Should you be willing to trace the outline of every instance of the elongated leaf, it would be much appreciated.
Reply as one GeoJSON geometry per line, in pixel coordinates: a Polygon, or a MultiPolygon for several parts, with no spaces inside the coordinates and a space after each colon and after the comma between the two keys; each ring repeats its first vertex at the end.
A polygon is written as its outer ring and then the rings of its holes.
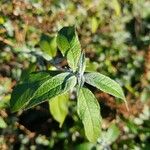
{"type": "Polygon", "coordinates": [[[78,71],[77,69],[78,73],[78,86],[79,84],[78,89],[79,87],[78,91],[80,88],[81,87],[84,85],[84,76],[83,76],[85,69],[86,66],[85,55],[83,51],[80,56],[80,58],[78,64],[78,71]]]}
{"type": "Polygon", "coordinates": [[[12,94],[10,102],[10,105],[13,112],[17,111],[22,108],[28,109],[42,102],[63,93],[67,91],[76,84],[76,77],[70,75],[70,73],[62,73],[57,75],[53,77],[54,72],[51,73],[53,74],[49,74],[49,76],[40,80],[35,82],[34,77],[31,81],[30,79],[31,82],[27,82],[17,85],[12,94]]]}
{"type": "Polygon", "coordinates": [[[32,100],[30,100],[26,107],[27,108],[33,107],[34,106],[48,99],[50,99],[69,90],[73,88],[75,86],[76,82],[76,77],[71,75],[70,73],[62,73],[58,75],[53,77],[45,82],[41,85],[40,86],[35,92],[33,96],[32,100]]]}
{"type": "Polygon", "coordinates": [[[85,55],[83,51],[82,50],[78,64],[78,70],[79,74],[83,75],[86,67],[85,55]]]}
{"type": "Polygon", "coordinates": [[[63,93],[65,94],[62,94],[53,98],[49,100],[50,111],[55,120],[59,122],[60,124],[59,126],[61,127],[68,113],[68,109],[69,95],[68,93],[63,93]]]}
{"type": "Polygon", "coordinates": [[[12,110],[13,111],[15,111],[13,112],[20,110],[18,109],[24,108],[24,106],[30,99],[33,95],[34,93],[40,86],[41,85],[45,82],[50,79],[58,73],[54,71],[51,72],[47,71],[42,71],[35,73],[31,73],[27,78],[26,76],[26,80],[20,81],[20,82],[14,89],[11,96],[10,102],[10,106],[12,110]]]}
{"type": "Polygon", "coordinates": [[[61,29],[58,33],[57,38],[57,43],[58,47],[63,55],[67,57],[67,60],[69,65],[75,73],[75,71],[76,71],[79,59],[80,58],[81,50],[80,42],[79,42],[77,34],[75,30],[75,27],[71,26],[67,27],[65,27],[61,29]]]}
{"type": "Polygon", "coordinates": [[[89,73],[86,73],[85,76],[85,82],[86,82],[91,85],[101,90],[114,96],[122,99],[125,100],[125,97],[122,89],[119,84],[110,78],[106,76],[99,73],[93,72],[89,73]]]}
{"type": "Polygon", "coordinates": [[[44,34],[42,34],[41,38],[39,43],[40,47],[42,50],[44,52],[50,56],[53,57],[56,55],[57,50],[56,37],[52,37],[48,35],[44,34]]]}
{"type": "Polygon", "coordinates": [[[94,142],[96,142],[101,133],[101,124],[100,109],[99,105],[95,97],[92,93],[91,91],[86,88],[80,88],[79,95],[78,94],[77,108],[78,114],[83,123],[85,131],[85,133],[89,141],[94,142]]]}

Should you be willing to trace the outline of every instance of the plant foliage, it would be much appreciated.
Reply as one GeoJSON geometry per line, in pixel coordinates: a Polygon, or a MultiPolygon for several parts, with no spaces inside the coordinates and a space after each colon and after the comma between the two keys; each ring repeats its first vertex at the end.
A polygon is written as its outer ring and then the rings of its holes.
{"type": "MultiPolygon", "coordinates": [[[[76,30],[74,26],[68,26],[70,27],[65,27],[61,29],[58,33],[57,38],[57,45],[62,54],[66,58],[68,63],[69,69],[63,72],[55,71],[44,71],[32,73],[23,81],[22,81],[15,87],[11,97],[10,104],[12,111],[15,112],[21,109],[28,109],[41,103],[47,100],[51,101],[50,106],[51,111],[55,119],[59,122],[61,126],[66,116],[67,110],[59,106],[60,101],[59,98],[63,96],[62,94],[66,93],[70,91],[75,87],[77,92],[77,111],[79,116],[83,123],[85,131],[85,134],[89,141],[96,142],[101,135],[101,121],[100,108],[99,104],[94,95],[90,90],[86,87],[85,82],[105,92],[121,99],[125,101],[125,97],[121,87],[117,82],[113,80],[106,76],[96,72],[85,72],[85,66],[86,68],[84,52],[81,49],[80,43],[77,34],[76,30]],[[60,112],[54,112],[52,107],[57,107],[60,112]],[[63,116],[59,116],[62,112],[63,116]]],[[[45,46],[40,45],[45,49],[45,46]]],[[[63,103],[66,103],[65,98],[63,103]]],[[[63,97],[61,100],[63,101],[63,97]]]]}

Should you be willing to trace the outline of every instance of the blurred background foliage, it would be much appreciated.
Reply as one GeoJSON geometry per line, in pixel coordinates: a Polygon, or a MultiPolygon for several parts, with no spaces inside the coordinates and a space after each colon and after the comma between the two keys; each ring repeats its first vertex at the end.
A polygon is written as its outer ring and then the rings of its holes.
{"type": "Polygon", "coordinates": [[[103,149],[107,150],[111,149],[118,150],[150,150],[150,56],[150,1],[148,0],[64,0],[0,0],[0,149],[5,150],[17,149],[22,150],[32,149],[30,150],[61,149],[68,150],[75,149],[80,150],[103,149]],[[53,119],[52,115],[56,110],[49,111],[49,105],[47,102],[27,111],[11,114],[9,106],[9,101],[12,89],[20,79],[24,79],[26,75],[33,71],[49,69],[54,69],[51,64],[55,64],[59,68],[66,67],[67,64],[57,49],[55,36],[60,28],[69,25],[76,25],[77,30],[82,48],[85,52],[87,57],[87,71],[98,71],[118,81],[123,88],[125,92],[130,111],[127,111],[125,105],[118,100],[111,96],[96,90],[95,88],[90,87],[95,94],[100,103],[103,120],[102,125],[103,133],[97,144],[90,143],[86,140],[81,122],[78,117],[76,111],[76,98],[74,93],[68,98],[70,99],[64,107],[64,113],[68,115],[60,129],[59,124],[55,120],[65,120],[59,115],[53,119]]]}

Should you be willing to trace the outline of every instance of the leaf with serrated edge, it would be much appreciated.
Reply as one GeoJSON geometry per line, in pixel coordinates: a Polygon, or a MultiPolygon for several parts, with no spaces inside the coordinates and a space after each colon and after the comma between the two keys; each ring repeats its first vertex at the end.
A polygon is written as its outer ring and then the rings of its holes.
{"type": "Polygon", "coordinates": [[[80,42],[79,42],[77,34],[74,26],[67,26],[69,27],[65,27],[61,29],[58,33],[57,38],[57,43],[58,47],[63,55],[67,57],[67,61],[70,67],[72,68],[73,72],[75,72],[77,68],[79,59],[80,58],[81,50],[80,42]]]}
{"type": "Polygon", "coordinates": [[[78,114],[83,123],[84,127],[85,133],[89,141],[94,142],[96,142],[99,137],[100,137],[101,131],[101,122],[100,109],[99,104],[95,97],[92,93],[91,91],[86,88],[80,88],[78,95],[77,106],[77,108],[78,114]]]}
{"type": "Polygon", "coordinates": [[[62,94],[55,97],[49,100],[49,103],[50,111],[54,119],[59,122],[59,127],[61,127],[68,113],[68,106],[69,98],[69,94],[68,92],[63,94],[62,94]]]}
{"type": "Polygon", "coordinates": [[[38,82],[28,83],[18,85],[14,90],[14,91],[12,94],[11,100],[10,103],[12,110],[13,111],[17,111],[22,108],[23,108],[27,109],[32,107],[49,99],[69,90],[71,88],[75,86],[76,82],[76,77],[71,75],[69,74],[71,73],[62,73],[53,77],[45,78],[47,79],[38,82]]]}

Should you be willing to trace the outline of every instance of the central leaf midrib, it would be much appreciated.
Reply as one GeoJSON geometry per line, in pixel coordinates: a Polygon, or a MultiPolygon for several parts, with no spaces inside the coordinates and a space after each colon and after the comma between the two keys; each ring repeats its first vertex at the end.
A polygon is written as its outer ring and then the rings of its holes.
{"type": "MultiPolygon", "coordinates": [[[[101,84],[107,88],[109,88],[116,92],[116,93],[122,97],[119,92],[115,89],[114,89],[111,87],[105,84],[104,85],[101,81],[100,85],[101,84]]],[[[94,82],[95,82],[95,81],[94,80],[94,82]]],[[[111,94],[111,93],[110,92],[110,94],[111,94]]]]}
{"type": "MultiPolygon", "coordinates": [[[[33,93],[33,97],[32,95],[30,99],[29,97],[29,100],[24,103],[21,108],[21,109],[25,107],[27,104],[28,103],[29,103],[34,96],[36,92],[38,89],[33,93]]],[[[39,86],[40,87],[45,83],[43,79],[42,81],[41,79],[41,81],[38,82],[44,82],[44,83],[39,86]]],[[[51,78],[47,80],[46,82],[50,80],[51,79],[53,78],[51,78]]],[[[46,78],[44,79],[46,80],[46,78]]]]}
{"type": "Polygon", "coordinates": [[[75,68],[75,57],[74,53],[72,49],[74,49],[75,46],[76,46],[76,42],[75,44],[74,43],[72,47],[71,45],[71,49],[70,47],[69,52],[70,50],[73,56],[73,59],[72,57],[73,61],[73,65],[75,68]]]}
{"type": "MultiPolygon", "coordinates": [[[[102,83],[102,81],[101,83],[102,78],[99,82],[101,85],[107,87],[105,88],[110,88],[114,91],[119,95],[122,97],[124,96],[121,95],[120,94],[117,90],[112,88],[113,87],[109,87],[108,85],[102,83]]],[[[95,81],[91,81],[95,83],[95,85],[93,83],[92,86],[97,87],[99,87],[97,83],[95,81]],[[98,86],[95,86],[96,84],[98,86]]],[[[89,83],[87,79],[88,84],[92,84],[90,82],[89,83]]],[[[91,80],[90,78],[92,77],[87,77],[91,80]]],[[[93,76],[92,79],[94,80],[93,76]]],[[[86,74],[89,75],[91,74],[86,74]]],[[[111,92],[110,94],[112,95],[111,92]]],[[[97,78],[96,76],[95,78],[97,78]]],[[[102,90],[101,88],[100,90],[102,90]]]]}
{"type": "MultiPolygon", "coordinates": [[[[48,93],[50,93],[50,91],[51,91],[55,88],[59,87],[61,84],[57,85],[56,87],[52,88],[47,92],[38,97],[34,98],[34,97],[32,97],[33,99],[30,99],[30,101],[28,103],[26,107],[29,105],[31,105],[31,107],[34,107],[35,103],[34,105],[35,102],[35,100],[36,100],[40,98],[42,96],[48,93]],[[31,101],[32,100],[34,100],[34,101],[33,103],[30,103],[31,101]]],[[[36,103],[39,104],[43,102],[43,101],[38,102],[40,103],[36,103]]],[[[62,93],[64,92],[63,90],[62,93]]],[[[56,96],[58,95],[57,93],[56,96]]]]}
{"type": "MultiPolygon", "coordinates": [[[[50,90],[38,97],[36,97],[35,98],[33,97],[31,98],[30,101],[26,104],[26,108],[27,106],[32,104],[32,106],[31,107],[33,107],[35,105],[34,103],[35,103],[35,100],[39,99],[40,97],[42,97],[43,95],[45,95],[49,93],[54,89],[57,89],[58,87],[61,86],[63,82],[54,87],[48,90],[50,90]],[[31,100],[34,100],[34,102],[33,103],[30,103],[31,102],[31,100]],[[34,99],[36,99],[34,100],[34,99]],[[33,98],[33,99],[32,99],[33,98]]],[[[61,93],[64,93],[66,89],[66,86],[68,82],[70,82],[70,79],[71,77],[64,83],[65,84],[65,88],[61,91],[61,93]]],[[[39,102],[39,103],[37,103],[38,104],[42,103],[43,101],[39,102]]],[[[58,93],[57,94],[55,94],[57,96],[57,95],[60,95],[58,93]]],[[[53,98],[51,97],[51,98],[53,98]]],[[[68,89],[69,90],[69,89],[68,89]]]]}
{"type": "MultiPolygon", "coordinates": [[[[34,99],[35,94],[35,96],[38,89],[45,85],[47,82],[50,82],[50,80],[52,80],[53,78],[57,76],[55,76],[47,80],[46,82],[43,82],[43,84],[40,85],[39,88],[37,89],[33,94],[33,96],[31,96],[31,98],[28,101],[24,103],[24,105],[21,108],[23,108],[29,104],[31,100],[34,99]]],[[[58,76],[58,75],[57,75],[58,76]]],[[[47,93],[47,92],[46,92],[47,93]]],[[[45,94],[45,93],[44,94],[45,94]]],[[[43,95],[43,94],[42,95],[43,95]]]]}

